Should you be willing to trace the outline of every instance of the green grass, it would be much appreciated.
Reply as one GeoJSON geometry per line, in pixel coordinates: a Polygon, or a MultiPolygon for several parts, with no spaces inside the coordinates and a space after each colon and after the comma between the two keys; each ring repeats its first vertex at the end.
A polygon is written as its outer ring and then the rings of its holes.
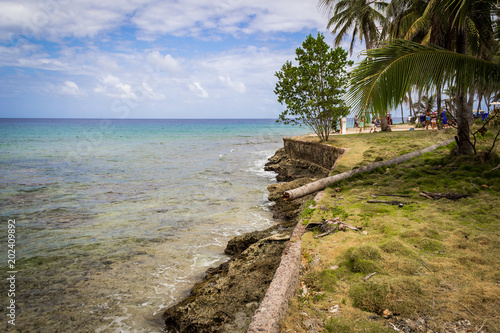
{"type": "MultiPolygon", "coordinates": [[[[363,227],[363,233],[350,230],[335,233],[319,239],[312,239],[312,233],[306,233],[302,238],[303,247],[311,257],[318,258],[320,264],[304,272],[301,279],[312,291],[324,293],[325,297],[302,306],[299,312],[293,299],[284,326],[296,332],[306,332],[299,329],[304,318],[318,318],[323,320],[326,332],[386,332],[390,327],[387,320],[373,322],[368,317],[374,314],[380,315],[386,309],[401,317],[416,320],[423,317],[429,330],[440,331],[445,324],[467,319],[475,326],[474,331],[484,324],[483,329],[492,332],[500,331],[500,270],[500,208],[500,169],[492,171],[500,162],[498,146],[488,162],[479,156],[454,156],[453,143],[402,164],[357,175],[328,187],[323,198],[318,204],[329,208],[327,214],[331,214],[331,207],[342,212],[341,219],[351,224],[363,227]],[[457,200],[431,200],[419,195],[422,191],[467,194],[471,196],[457,200]],[[397,200],[413,203],[403,206],[366,203],[374,196],[379,200],[397,200]],[[332,304],[340,304],[342,311],[340,315],[332,317],[327,310],[332,304]],[[364,282],[365,277],[372,272],[378,272],[364,282]],[[333,189],[341,187],[340,195],[333,189]],[[391,194],[409,197],[386,196],[391,194]]],[[[454,133],[441,131],[417,131],[413,133],[400,132],[334,137],[341,147],[355,147],[358,151],[350,151],[352,159],[339,162],[340,172],[371,163],[378,158],[385,160],[432,144],[445,139],[454,133]]],[[[310,222],[319,222],[326,214],[318,209],[310,214],[310,222]]],[[[491,141],[491,136],[486,135],[486,139],[491,141]]]]}

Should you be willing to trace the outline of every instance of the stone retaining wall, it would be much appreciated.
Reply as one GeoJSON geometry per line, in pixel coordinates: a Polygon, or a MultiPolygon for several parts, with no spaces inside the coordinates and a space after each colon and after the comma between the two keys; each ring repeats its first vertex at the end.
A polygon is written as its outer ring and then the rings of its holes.
{"type": "Polygon", "coordinates": [[[345,151],[345,149],[323,144],[316,142],[304,141],[291,138],[283,138],[285,151],[291,158],[303,160],[320,166],[328,170],[332,170],[337,160],[345,151]]]}

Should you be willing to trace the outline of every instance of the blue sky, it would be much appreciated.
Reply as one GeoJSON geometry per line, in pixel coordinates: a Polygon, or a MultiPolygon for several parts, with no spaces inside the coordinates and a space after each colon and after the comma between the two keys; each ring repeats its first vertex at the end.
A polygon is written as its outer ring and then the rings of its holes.
{"type": "Polygon", "coordinates": [[[157,0],[22,0],[18,1],[0,1],[0,117],[134,118],[275,118],[283,109],[273,92],[276,81],[274,75],[286,60],[293,60],[296,49],[310,33],[323,32],[331,45],[332,38],[326,29],[327,15],[319,10],[317,0],[216,0],[208,2],[204,0],[161,1],[157,0]]]}

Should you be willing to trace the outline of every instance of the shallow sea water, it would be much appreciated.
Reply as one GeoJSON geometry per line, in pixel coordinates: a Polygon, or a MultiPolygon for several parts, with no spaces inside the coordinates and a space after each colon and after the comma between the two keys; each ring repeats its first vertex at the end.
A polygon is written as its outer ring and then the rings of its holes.
{"type": "MultiPolygon", "coordinates": [[[[7,220],[16,219],[16,327],[8,326],[4,303],[0,310],[0,330],[28,332],[162,332],[161,311],[186,296],[193,284],[201,278],[206,270],[228,260],[223,251],[229,239],[245,232],[264,229],[274,224],[269,209],[267,186],[274,181],[274,174],[263,171],[264,162],[282,145],[282,137],[307,133],[307,129],[279,125],[270,120],[24,120],[0,119],[0,203],[1,227],[0,238],[2,253],[7,254],[7,220]]],[[[0,257],[1,268],[6,275],[7,255],[0,257]]],[[[1,283],[0,294],[7,294],[8,283],[1,283]]]]}

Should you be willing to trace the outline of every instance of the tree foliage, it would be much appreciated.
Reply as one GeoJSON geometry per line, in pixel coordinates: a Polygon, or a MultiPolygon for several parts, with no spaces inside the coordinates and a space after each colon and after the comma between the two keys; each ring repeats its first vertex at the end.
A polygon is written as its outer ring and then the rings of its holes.
{"type": "Polygon", "coordinates": [[[324,11],[333,13],[328,23],[327,28],[337,32],[334,45],[338,46],[347,37],[352,36],[349,53],[352,55],[355,41],[358,37],[360,41],[364,40],[367,49],[374,47],[380,36],[377,25],[384,21],[384,17],[383,13],[388,4],[384,1],[364,0],[320,0],[319,3],[324,11]]]}
{"type": "Polygon", "coordinates": [[[279,79],[274,92],[278,96],[278,100],[282,105],[286,105],[287,109],[281,113],[278,120],[286,124],[299,125],[305,124],[311,128],[323,142],[327,140],[332,129],[336,129],[337,123],[340,118],[349,115],[349,109],[341,98],[345,93],[344,86],[347,82],[347,76],[346,65],[352,65],[352,61],[347,61],[347,52],[340,47],[333,49],[325,42],[322,34],[318,33],[317,39],[309,35],[300,47],[296,49],[296,60],[299,64],[295,66],[288,60],[275,75],[279,79]]]}
{"type": "Polygon", "coordinates": [[[388,106],[392,108],[397,107],[402,101],[406,93],[416,84],[425,89],[431,88],[438,82],[462,87],[466,89],[473,86],[483,88],[500,88],[500,66],[496,63],[485,61],[473,56],[460,54],[430,44],[424,45],[404,40],[394,40],[393,42],[387,43],[381,48],[366,51],[367,57],[352,71],[351,76],[352,85],[350,87],[347,100],[355,109],[362,110],[371,107],[378,113],[385,112],[388,106]]]}

